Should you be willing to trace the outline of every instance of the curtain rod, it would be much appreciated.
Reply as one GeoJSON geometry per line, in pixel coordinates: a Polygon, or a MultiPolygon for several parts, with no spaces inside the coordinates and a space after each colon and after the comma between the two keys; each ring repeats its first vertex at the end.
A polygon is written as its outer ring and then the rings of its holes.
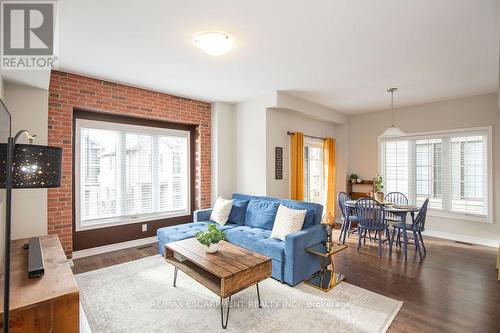
{"type": "MultiPolygon", "coordinates": [[[[310,135],[302,134],[306,137],[318,139],[323,140],[327,139],[326,138],[322,137],[319,137],[310,135]]],[[[287,131],[287,135],[289,135],[290,136],[295,134],[295,132],[289,131],[287,131]]]]}

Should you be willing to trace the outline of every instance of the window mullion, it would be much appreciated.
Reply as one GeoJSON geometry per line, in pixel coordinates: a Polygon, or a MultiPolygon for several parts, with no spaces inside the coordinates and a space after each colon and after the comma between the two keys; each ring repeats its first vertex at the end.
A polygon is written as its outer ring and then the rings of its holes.
{"type": "Polygon", "coordinates": [[[449,137],[443,137],[442,142],[442,169],[443,167],[442,176],[442,189],[443,187],[442,196],[442,209],[445,211],[450,211],[452,207],[452,178],[451,180],[452,168],[451,166],[452,162],[452,156],[451,141],[449,137]]]}
{"type": "Polygon", "coordinates": [[[126,136],[124,132],[118,132],[118,137],[116,151],[116,175],[117,181],[116,185],[117,189],[117,208],[118,216],[126,215],[126,192],[127,188],[126,181],[126,136]]]}
{"type": "Polygon", "coordinates": [[[489,182],[488,171],[489,163],[488,159],[491,158],[488,153],[489,149],[489,145],[492,144],[488,139],[487,136],[483,136],[482,140],[483,140],[482,150],[483,159],[482,164],[483,162],[483,167],[482,171],[483,173],[483,187],[482,191],[483,197],[483,213],[489,217],[491,213],[490,200],[489,201],[490,196],[489,191],[493,190],[489,188],[489,182]]]}
{"type": "Polygon", "coordinates": [[[151,160],[152,170],[152,207],[154,213],[159,211],[160,192],[159,171],[159,137],[156,135],[152,137],[152,152],[151,156],[152,162],[151,160]]]}
{"type": "Polygon", "coordinates": [[[416,179],[416,141],[412,139],[408,141],[408,199],[410,203],[416,204],[417,200],[416,195],[416,186],[417,188],[416,179]]]}

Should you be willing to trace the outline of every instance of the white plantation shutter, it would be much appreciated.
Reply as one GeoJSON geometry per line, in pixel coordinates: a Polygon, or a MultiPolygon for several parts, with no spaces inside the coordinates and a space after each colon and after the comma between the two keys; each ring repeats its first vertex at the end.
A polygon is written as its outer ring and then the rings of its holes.
{"type": "Polygon", "coordinates": [[[190,198],[189,131],[183,131],[78,119],[76,129],[77,143],[77,152],[75,162],[77,169],[77,192],[79,197],[77,201],[77,228],[82,229],[117,224],[137,222],[143,220],[190,214],[190,198]]]}
{"type": "Polygon", "coordinates": [[[408,159],[408,141],[402,140],[399,141],[396,140],[392,141],[388,141],[383,145],[384,155],[386,157],[383,172],[385,184],[386,192],[390,192],[387,189],[389,188],[396,192],[401,192],[408,196],[408,192],[409,188],[408,183],[409,168],[408,159]]]}
{"type": "Polygon", "coordinates": [[[487,222],[491,222],[491,195],[490,191],[491,173],[490,165],[491,161],[489,142],[491,128],[486,128],[477,129],[437,132],[380,140],[380,171],[385,180],[385,193],[396,191],[404,193],[411,203],[420,205],[429,197],[431,212],[441,216],[468,219],[487,222]]]}

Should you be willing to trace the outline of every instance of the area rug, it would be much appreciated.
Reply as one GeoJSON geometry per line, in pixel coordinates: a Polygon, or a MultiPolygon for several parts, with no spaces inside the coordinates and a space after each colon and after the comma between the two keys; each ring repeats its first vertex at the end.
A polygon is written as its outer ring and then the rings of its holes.
{"type": "Polygon", "coordinates": [[[177,287],[173,287],[173,266],[167,263],[161,256],[157,255],[126,263],[76,275],[77,282],[80,288],[81,301],[93,333],[108,332],[251,332],[386,332],[402,305],[401,302],[343,282],[327,293],[303,284],[291,287],[270,279],[260,282],[259,286],[263,308],[257,308],[256,287],[251,287],[233,296],[227,330],[222,330],[221,325],[219,297],[180,271],[177,280],[177,287]]]}

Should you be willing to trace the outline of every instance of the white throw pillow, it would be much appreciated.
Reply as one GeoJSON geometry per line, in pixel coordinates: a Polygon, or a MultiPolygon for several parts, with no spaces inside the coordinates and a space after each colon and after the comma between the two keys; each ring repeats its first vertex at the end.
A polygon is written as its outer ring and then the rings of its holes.
{"type": "Polygon", "coordinates": [[[209,219],[212,221],[217,223],[222,226],[226,224],[228,220],[232,208],[233,202],[233,200],[227,200],[220,197],[216,200],[216,202],[212,211],[209,219]]]}
{"type": "Polygon", "coordinates": [[[273,227],[270,238],[275,238],[284,241],[286,235],[302,230],[302,228],[307,211],[308,210],[294,210],[282,205],[280,205],[278,209],[273,227]]]}

